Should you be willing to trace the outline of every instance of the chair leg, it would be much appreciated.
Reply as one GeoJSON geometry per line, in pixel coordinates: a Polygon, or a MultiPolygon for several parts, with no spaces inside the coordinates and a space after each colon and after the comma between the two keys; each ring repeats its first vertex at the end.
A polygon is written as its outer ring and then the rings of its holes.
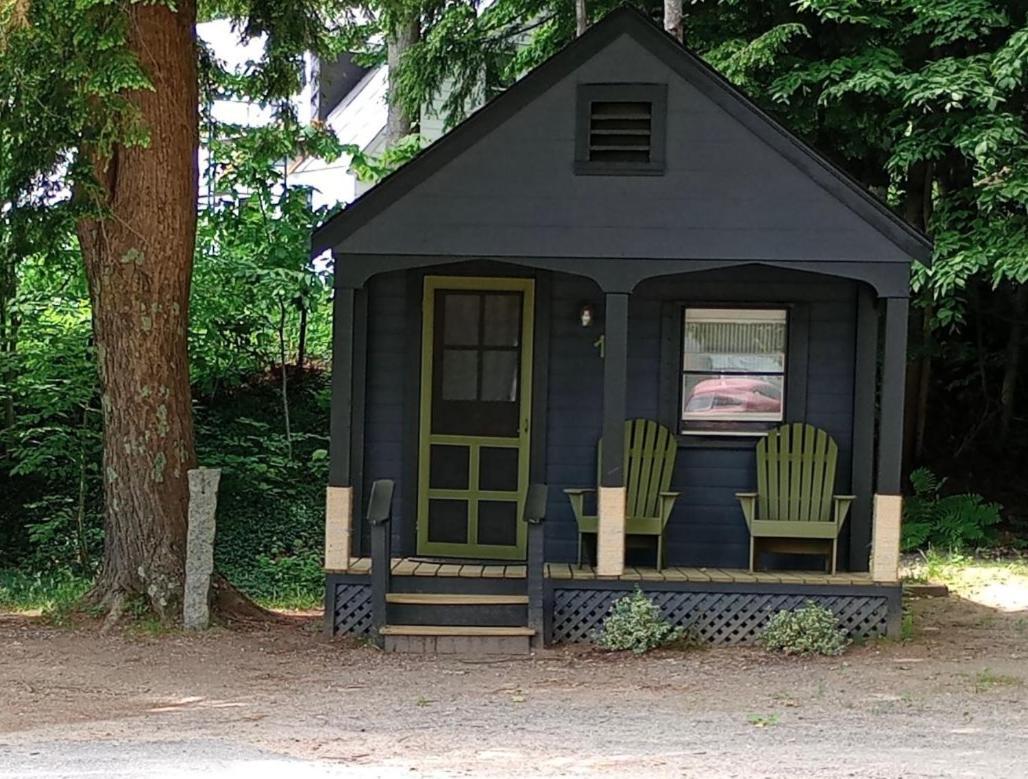
{"type": "Polygon", "coordinates": [[[755,539],[751,534],[750,543],[749,570],[751,573],[755,572],[756,559],[755,556],[755,539]]]}
{"type": "Polygon", "coordinates": [[[584,534],[580,532],[578,534],[578,555],[577,564],[580,569],[582,564],[583,538],[584,534]]]}
{"type": "Polygon", "coordinates": [[[663,565],[663,538],[662,534],[657,536],[657,551],[656,568],[658,572],[662,571],[663,565]]]}
{"type": "Polygon", "coordinates": [[[831,554],[831,558],[830,571],[831,575],[835,575],[837,570],[837,539],[832,540],[831,554]]]}

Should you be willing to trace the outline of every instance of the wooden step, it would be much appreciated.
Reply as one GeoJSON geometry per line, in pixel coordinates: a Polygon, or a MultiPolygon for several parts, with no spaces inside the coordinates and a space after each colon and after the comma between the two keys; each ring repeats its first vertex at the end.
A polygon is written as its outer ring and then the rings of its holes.
{"type": "Polygon", "coordinates": [[[423,637],[456,636],[513,637],[513,636],[530,637],[535,635],[535,630],[528,627],[489,626],[452,626],[430,625],[384,625],[379,631],[382,636],[419,636],[423,637]]]}
{"type": "Polygon", "coordinates": [[[413,605],[452,605],[456,606],[467,605],[489,606],[508,605],[528,605],[528,595],[504,594],[409,593],[394,592],[386,594],[387,603],[413,605]]]}

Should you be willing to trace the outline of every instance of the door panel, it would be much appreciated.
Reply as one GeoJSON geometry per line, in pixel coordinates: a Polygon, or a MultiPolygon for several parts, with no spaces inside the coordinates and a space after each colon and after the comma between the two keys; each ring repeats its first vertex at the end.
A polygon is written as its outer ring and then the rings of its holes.
{"type": "Polygon", "coordinates": [[[418,553],[497,559],[523,559],[526,532],[519,520],[527,487],[530,426],[531,342],[533,287],[532,280],[458,277],[427,277],[423,301],[422,388],[419,466],[418,553]]]}

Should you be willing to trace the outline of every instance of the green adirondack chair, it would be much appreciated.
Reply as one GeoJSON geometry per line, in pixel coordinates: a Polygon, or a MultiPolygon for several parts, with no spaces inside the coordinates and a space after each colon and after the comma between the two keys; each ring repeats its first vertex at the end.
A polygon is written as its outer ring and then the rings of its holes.
{"type": "MultiPolygon", "coordinates": [[[[677,450],[675,436],[665,427],[651,420],[637,419],[625,421],[626,521],[625,535],[657,536],[657,569],[661,571],[664,562],[663,535],[675,501],[680,493],[669,491],[677,450]]],[[[582,563],[583,536],[598,533],[598,516],[585,514],[585,495],[595,493],[595,489],[564,489],[571,502],[578,526],[578,565],[582,563]]],[[[602,453],[602,441],[597,450],[598,471],[602,453]]]]}
{"type": "Polygon", "coordinates": [[[837,444],[826,432],[807,424],[794,423],[782,426],[770,432],[756,447],[757,469],[757,492],[736,493],[750,531],[750,570],[754,571],[756,563],[756,538],[775,539],[767,551],[792,552],[809,551],[809,541],[822,541],[825,556],[830,555],[825,569],[835,574],[838,537],[854,499],[853,495],[833,495],[838,454],[837,444]]]}

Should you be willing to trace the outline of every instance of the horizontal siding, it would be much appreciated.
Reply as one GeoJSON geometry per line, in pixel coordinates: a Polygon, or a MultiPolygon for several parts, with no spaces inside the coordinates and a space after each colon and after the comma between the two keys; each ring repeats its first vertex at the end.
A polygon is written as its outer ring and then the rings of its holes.
{"type": "MultiPolygon", "coordinates": [[[[640,285],[629,301],[628,417],[660,417],[658,388],[662,306],[665,301],[689,303],[806,303],[809,313],[806,421],[827,430],[841,446],[836,489],[843,492],[849,489],[856,304],[856,286],[851,282],[761,267],[662,278],[640,285]]],[[[716,448],[693,445],[679,448],[672,487],[682,492],[668,525],[667,550],[671,565],[741,567],[748,565],[749,535],[734,493],[755,489],[754,439],[740,439],[735,447],[723,438],[716,448]]],[[[552,351],[566,356],[565,364],[552,363],[551,376],[556,372],[564,379],[550,381],[551,408],[577,409],[574,421],[562,425],[552,419],[548,449],[548,477],[552,489],[547,526],[548,558],[572,561],[577,553],[577,529],[563,487],[595,486],[596,441],[600,433],[602,400],[602,364],[583,349],[575,327],[554,325],[552,351]]],[[[554,284],[556,312],[560,310],[556,293],[560,289],[565,298],[575,299],[582,283],[569,279],[554,284]]],[[[653,550],[639,550],[638,563],[652,565],[653,550]]]]}
{"type": "MultiPolygon", "coordinates": [[[[662,305],[667,301],[690,303],[805,302],[810,316],[806,420],[829,431],[840,445],[837,490],[849,490],[852,419],[856,289],[853,283],[762,266],[656,279],[639,286],[629,303],[629,417],[660,417],[658,388],[662,305]]],[[[545,473],[550,490],[546,528],[547,558],[556,561],[573,561],[577,554],[577,527],[563,488],[596,486],[596,443],[601,433],[603,362],[594,343],[602,333],[603,297],[593,281],[555,272],[551,283],[553,316],[550,330],[545,473]],[[595,306],[599,324],[582,329],[577,315],[584,302],[595,306]]],[[[676,565],[738,567],[747,565],[749,536],[734,493],[755,487],[753,439],[718,442],[718,447],[680,446],[672,488],[682,492],[669,523],[667,542],[669,562],[676,565]]],[[[411,425],[416,431],[417,417],[408,419],[404,395],[410,360],[419,360],[418,354],[409,354],[408,312],[418,301],[406,301],[407,279],[403,272],[374,277],[369,284],[368,355],[365,455],[366,484],[377,478],[395,478],[398,492],[394,509],[396,540],[413,538],[412,518],[403,516],[412,485],[405,484],[403,448],[411,425]]],[[[652,551],[640,550],[639,564],[652,564],[652,551]]]]}
{"type": "MultiPolygon", "coordinates": [[[[367,287],[368,300],[367,335],[367,363],[365,413],[364,496],[369,495],[371,483],[377,479],[393,479],[395,483],[393,522],[398,534],[406,523],[404,515],[406,485],[403,476],[403,436],[407,422],[404,418],[404,378],[407,374],[406,317],[406,276],[402,271],[373,277],[367,287]]],[[[363,551],[368,552],[368,529],[362,524],[363,551]]]]}

